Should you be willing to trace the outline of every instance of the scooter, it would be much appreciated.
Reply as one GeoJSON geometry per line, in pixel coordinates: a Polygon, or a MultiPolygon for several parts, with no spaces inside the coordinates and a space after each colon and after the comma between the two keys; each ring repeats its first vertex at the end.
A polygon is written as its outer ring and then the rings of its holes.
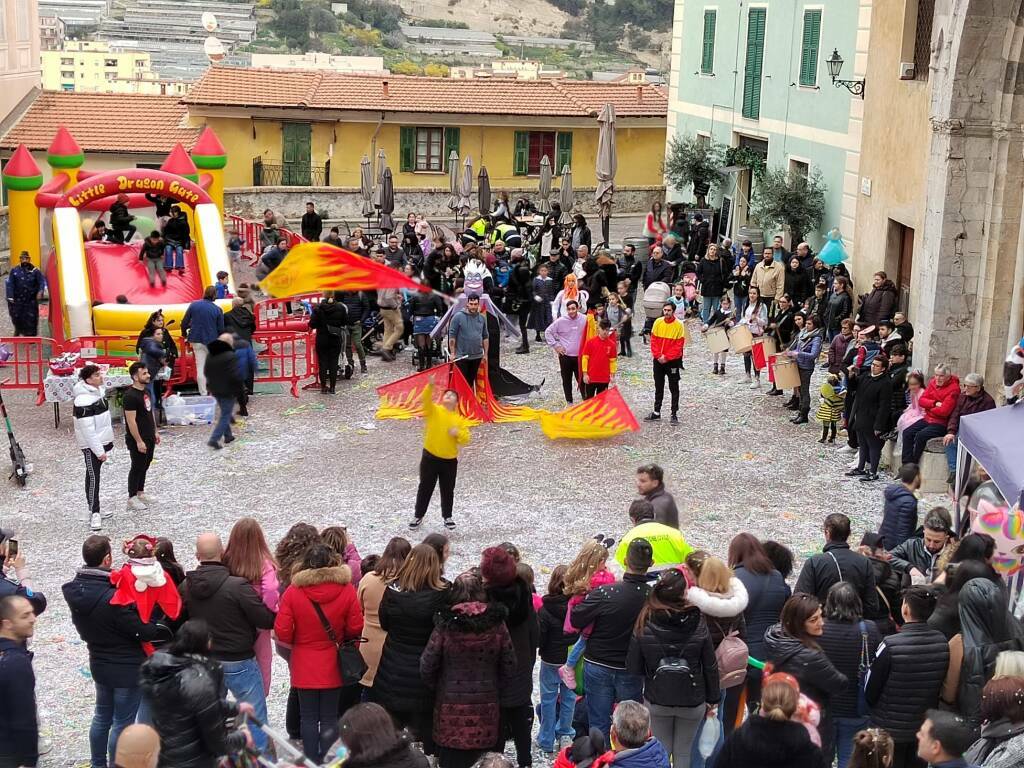
{"type": "Polygon", "coordinates": [[[10,445],[9,451],[12,464],[12,472],[8,479],[15,479],[20,486],[25,487],[30,468],[26,461],[24,452],[14,435],[13,428],[2,397],[2,386],[7,383],[8,379],[4,379],[0,384],[0,415],[4,420],[10,445]]]}

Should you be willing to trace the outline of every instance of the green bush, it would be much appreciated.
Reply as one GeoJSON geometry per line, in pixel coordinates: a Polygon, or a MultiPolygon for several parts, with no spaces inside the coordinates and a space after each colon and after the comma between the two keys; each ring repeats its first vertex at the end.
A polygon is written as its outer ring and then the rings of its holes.
{"type": "Polygon", "coordinates": [[[817,168],[808,176],[795,172],[790,172],[780,167],[766,168],[757,184],[751,202],[751,215],[758,224],[769,230],[780,230],[787,226],[796,240],[803,240],[806,234],[819,228],[825,213],[825,195],[827,187],[820,172],[817,168]]]}

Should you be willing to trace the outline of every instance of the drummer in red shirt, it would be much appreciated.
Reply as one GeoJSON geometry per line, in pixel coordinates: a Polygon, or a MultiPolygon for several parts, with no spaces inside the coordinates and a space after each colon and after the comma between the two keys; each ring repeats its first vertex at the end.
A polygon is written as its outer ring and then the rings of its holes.
{"type": "Polygon", "coordinates": [[[581,364],[583,376],[583,388],[584,398],[588,399],[607,389],[616,371],[617,363],[617,343],[608,320],[601,320],[598,325],[597,335],[592,337],[586,342],[581,351],[581,364]]]}

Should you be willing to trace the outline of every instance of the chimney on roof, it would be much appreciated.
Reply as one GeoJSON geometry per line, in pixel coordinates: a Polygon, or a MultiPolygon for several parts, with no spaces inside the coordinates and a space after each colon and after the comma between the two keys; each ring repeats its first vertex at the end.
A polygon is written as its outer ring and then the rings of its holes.
{"type": "Polygon", "coordinates": [[[643,85],[638,85],[636,89],[637,97],[637,101],[642,104],[643,101],[643,85]]]}
{"type": "Polygon", "coordinates": [[[389,84],[387,80],[383,80],[382,83],[383,94],[383,98],[387,99],[389,96],[389,84]]]}

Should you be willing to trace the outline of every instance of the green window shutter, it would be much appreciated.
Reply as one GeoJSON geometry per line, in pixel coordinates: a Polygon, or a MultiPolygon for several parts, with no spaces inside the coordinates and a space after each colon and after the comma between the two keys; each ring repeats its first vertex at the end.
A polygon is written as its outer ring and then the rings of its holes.
{"type": "Polygon", "coordinates": [[[567,165],[572,167],[572,152],[573,134],[570,132],[558,132],[556,139],[556,163],[553,171],[556,175],[562,172],[563,167],[567,165]]]}
{"type": "Polygon", "coordinates": [[[763,55],[765,35],[766,8],[750,8],[748,15],[747,45],[742,108],[742,116],[748,119],[759,120],[763,55]]]}
{"type": "Polygon", "coordinates": [[[515,131],[514,136],[514,150],[513,173],[518,176],[525,176],[528,172],[529,150],[529,132],[525,131],[515,131]]]}
{"type": "Polygon", "coordinates": [[[804,14],[802,43],[799,82],[800,86],[815,86],[820,43],[821,10],[807,10],[804,14]]]}
{"type": "Polygon", "coordinates": [[[400,163],[399,168],[400,172],[413,172],[415,168],[416,128],[414,127],[401,126],[400,129],[400,163]]]}
{"type": "Polygon", "coordinates": [[[447,162],[453,149],[457,155],[460,153],[460,128],[456,127],[446,127],[444,130],[444,143],[443,166],[447,170],[447,162]]]}
{"type": "Polygon", "coordinates": [[[703,43],[700,70],[702,74],[713,74],[714,56],[715,38],[717,15],[716,11],[712,10],[707,10],[704,14],[703,43]]]}

